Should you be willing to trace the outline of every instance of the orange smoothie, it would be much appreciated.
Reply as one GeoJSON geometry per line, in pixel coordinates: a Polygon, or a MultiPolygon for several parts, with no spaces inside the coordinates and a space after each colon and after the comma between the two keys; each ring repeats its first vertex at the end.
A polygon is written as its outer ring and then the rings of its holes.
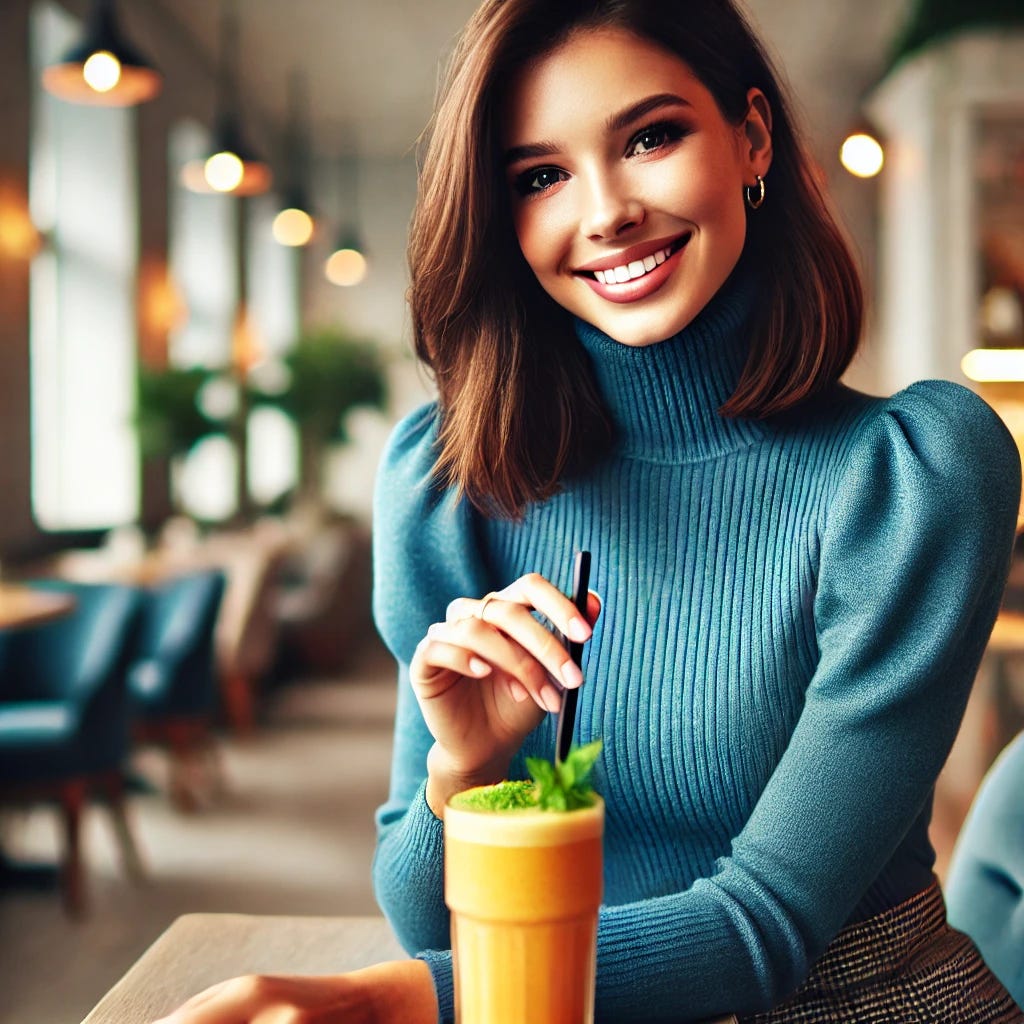
{"type": "Polygon", "coordinates": [[[457,1024],[588,1024],[593,1021],[597,923],[602,894],[602,845],[604,805],[598,796],[593,806],[564,812],[532,808],[498,811],[462,808],[456,795],[445,809],[445,900],[450,909],[457,1024]]]}

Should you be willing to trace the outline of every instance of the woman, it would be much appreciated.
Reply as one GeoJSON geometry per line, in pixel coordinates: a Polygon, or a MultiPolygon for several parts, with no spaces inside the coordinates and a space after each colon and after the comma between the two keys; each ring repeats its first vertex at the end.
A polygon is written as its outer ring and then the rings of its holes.
{"type": "Polygon", "coordinates": [[[379,901],[414,960],[339,978],[228,983],[173,1021],[256,1020],[268,1007],[301,1006],[312,1020],[452,1019],[451,955],[443,896],[441,815],[446,797],[465,786],[523,775],[524,756],[550,753],[561,690],[582,680],[540,617],[572,639],[588,642],[576,737],[605,740],[596,783],[607,803],[605,892],[598,937],[597,1010],[599,1020],[693,1020],[731,1011],[748,1020],[1024,1021],[968,940],[947,928],[927,834],[932,788],[954,736],[1004,585],[1020,487],[1017,452],[993,413],[968,391],[943,381],[918,384],[889,399],[868,398],[837,383],[859,341],[862,299],[853,263],[828,210],[772,69],[737,10],[725,0],[683,4],[644,0],[488,0],[466,28],[436,113],[410,245],[416,350],[436,375],[440,399],[396,428],[378,479],[375,532],[377,624],[401,666],[391,796],[380,812],[375,878],[379,901]],[[585,622],[562,593],[573,548],[594,552],[594,588],[585,622]]]}

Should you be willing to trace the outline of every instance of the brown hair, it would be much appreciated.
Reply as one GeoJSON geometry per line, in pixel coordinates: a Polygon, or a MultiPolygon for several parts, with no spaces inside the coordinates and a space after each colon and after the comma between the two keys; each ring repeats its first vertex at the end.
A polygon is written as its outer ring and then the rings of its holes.
{"type": "Polygon", "coordinates": [[[743,261],[753,266],[760,283],[760,315],[753,326],[750,354],[735,392],[721,410],[723,415],[765,417],[788,410],[839,379],[859,344],[863,299],[857,268],[832,215],[769,58],[732,0],[486,0],[468,24],[452,57],[432,123],[410,236],[411,306],[417,355],[435,372],[442,420],[435,473],[487,514],[519,519],[529,503],[551,497],[566,474],[581,470],[606,451],[614,433],[568,314],[544,293],[518,249],[502,167],[498,129],[503,87],[526,62],[554,49],[579,29],[622,27],[676,53],[711,92],[726,119],[738,124],[746,114],[748,88],[760,87],[772,108],[772,159],[766,203],[749,217],[743,261]]]}

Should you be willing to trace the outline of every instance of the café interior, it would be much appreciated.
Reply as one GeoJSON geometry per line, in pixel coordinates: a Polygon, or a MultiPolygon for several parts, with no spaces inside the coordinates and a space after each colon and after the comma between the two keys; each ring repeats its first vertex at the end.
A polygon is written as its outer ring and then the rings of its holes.
{"type": "MultiPolygon", "coordinates": [[[[439,68],[476,0],[360,4],[346,0],[5,0],[0,9],[0,812],[0,1021],[58,1024],[80,1019],[180,913],[376,915],[370,882],[374,808],[387,794],[395,668],[371,625],[371,504],[376,464],[393,423],[434,393],[411,354],[405,240],[416,189],[416,147],[429,115],[439,68]]],[[[865,345],[845,380],[871,394],[889,394],[920,378],[946,378],[973,388],[994,407],[1024,451],[1024,10],[1018,2],[748,0],[747,7],[791,79],[814,154],[861,264],[870,302],[865,345]]],[[[1024,565],[1017,557],[958,739],[937,787],[933,833],[940,879],[983,779],[1024,724],[1024,565]]]]}

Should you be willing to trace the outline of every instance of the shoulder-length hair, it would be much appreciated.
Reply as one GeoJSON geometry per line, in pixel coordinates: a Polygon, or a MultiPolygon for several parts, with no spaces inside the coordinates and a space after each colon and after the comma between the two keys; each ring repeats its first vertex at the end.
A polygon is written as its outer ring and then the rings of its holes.
{"type": "Polygon", "coordinates": [[[735,391],[720,411],[727,416],[768,417],[790,409],[840,378],[859,344],[863,306],[859,274],[820,185],[818,173],[797,132],[786,95],[766,53],[732,0],[486,0],[465,28],[451,60],[436,107],[421,168],[409,246],[411,311],[417,355],[435,372],[441,416],[435,475],[489,515],[519,519],[529,504],[554,495],[566,475],[581,470],[606,451],[614,433],[568,314],[544,293],[519,251],[501,159],[499,122],[505,88],[519,69],[583,29],[620,27],[676,53],[711,92],[726,120],[738,125],[746,115],[748,89],[760,87],[771,106],[773,155],[764,207],[749,212],[743,259],[760,281],[759,313],[751,327],[751,351],[735,391]]]}

